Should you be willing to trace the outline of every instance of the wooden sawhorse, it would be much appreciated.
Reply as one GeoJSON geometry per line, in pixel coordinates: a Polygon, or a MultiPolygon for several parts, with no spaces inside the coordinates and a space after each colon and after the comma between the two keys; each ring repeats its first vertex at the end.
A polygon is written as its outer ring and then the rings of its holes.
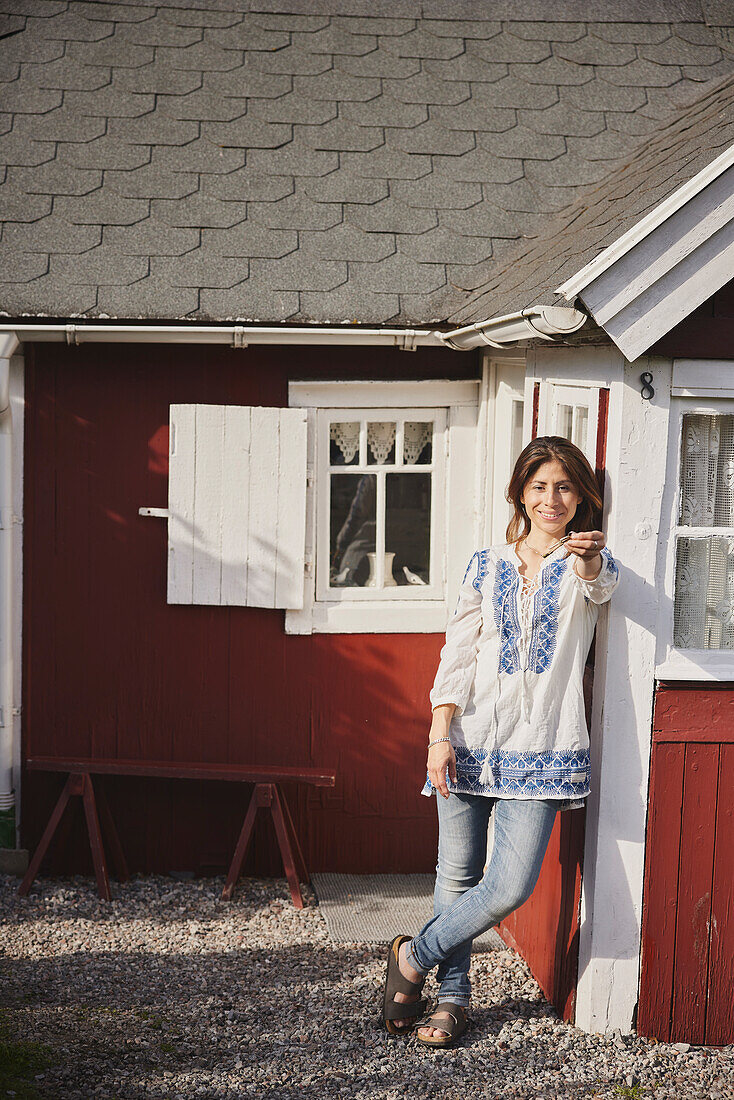
{"type": "Polygon", "coordinates": [[[227,765],[200,763],[191,764],[124,760],[101,760],[42,757],[32,757],[25,762],[28,770],[66,772],[67,779],[18,891],[21,896],[27,896],[71,797],[78,796],[82,798],[99,896],[105,900],[112,900],[100,822],[104,829],[115,869],[120,880],[125,882],[130,877],[124,854],[102,787],[94,788],[92,775],[130,775],[162,778],[207,779],[253,783],[254,787],[222,893],[223,900],[231,900],[251,839],[257,811],[261,808],[270,810],[294,906],[302,909],[304,904],[299,881],[310,882],[308,872],[290,811],[280,786],[281,782],[297,782],[317,786],[335,786],[335,774],[312,768],[227,765]]]}

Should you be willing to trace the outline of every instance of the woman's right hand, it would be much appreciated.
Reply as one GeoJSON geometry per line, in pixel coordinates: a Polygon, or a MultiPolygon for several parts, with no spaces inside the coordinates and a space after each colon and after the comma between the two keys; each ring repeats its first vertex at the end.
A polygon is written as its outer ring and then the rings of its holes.
{"type": "Polygon", "coordinates": [[[452,744],[448,741],[443,741],[428,748],[427,772],[432,786],[445,798],[449,798],[449,792],[446,780],[447,767],[450,780],[454,783],[456,782],[456,758],[452,744]]]}

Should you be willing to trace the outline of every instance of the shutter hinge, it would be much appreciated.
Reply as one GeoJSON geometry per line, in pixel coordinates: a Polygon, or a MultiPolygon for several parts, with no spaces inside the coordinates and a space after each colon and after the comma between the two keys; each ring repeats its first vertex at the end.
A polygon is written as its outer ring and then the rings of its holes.
{"type": "Polygon", "coordinates": [[[140,507],[138,510],[140,516],[149,516],[169,519],[169,511],[167,508],[153,507],[140,507]]]}
{"type": "Polygon", "coordinates": [[[313,576],[313,571],[314,561],[312,553],[306,553],[304,560],[304,572],[307,577],[313,576]]]}

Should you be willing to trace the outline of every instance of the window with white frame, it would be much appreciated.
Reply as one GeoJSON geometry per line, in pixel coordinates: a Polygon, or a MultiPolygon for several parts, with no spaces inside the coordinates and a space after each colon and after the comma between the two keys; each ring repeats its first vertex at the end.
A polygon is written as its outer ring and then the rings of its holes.
{"type": "Polygon", "coordinates": [[[675,565],[673,644],[679,649],[734,650],[734,410],[730,412],[684,412],[681,422],[678,512],[676,526],[673,533],[675,565]]]}
{"type": "Polygon", "coordinates": [[[309,471],[306,516],[306,572],[303,607],[286,611],[287,633],[326,632],[439,632],[445,629],[448,605],[455,583],[474,547],[477,524],[476,494],[477,422],[479,381],[292,382],[289,387],[289,404],[307,409],[309,438],[309,471]]]}
{"type": "Polygon", "coordinates": [[[661,590],[658,630],[656,674],[658,679],[734,680],[734,398],[688,395],[676,396],[674,385],[670,409],[667,468],[661,515],[662,529],[671,534],[662,541],[657,577],[661,590]]]}
{"type": "Polygon", "coordinates": [[[316,478],[319,487],[317,511],[317,598],[338,600],[405,599],[443,599],[442,564],[446,409],[407,409],[319,409],[316,478]]]}

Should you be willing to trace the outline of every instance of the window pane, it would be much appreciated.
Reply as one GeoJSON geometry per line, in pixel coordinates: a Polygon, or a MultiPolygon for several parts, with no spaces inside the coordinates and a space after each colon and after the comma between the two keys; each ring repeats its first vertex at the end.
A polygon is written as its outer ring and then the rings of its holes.
{"type": "Polygon", "coordinates": [[[513,468],[517,458],[522,450],[524,406],[524,402],[520,400],[513,400],[512,405],[511,449],[511,464],[513,468]]]}
{"type": "Polygon", "coordinates": [[[432,459],[432,440],[433,422],[409,422],[405,421],[404,426],[403,461],[405,465],[422,464],[430,464],[432,459]]]}
{"type": "Polygon", "coordinates": [[[585,452],[587,444],[588,432],[588,421],[589,411],[587,407],[583,406],[576,406],[576,421],[574,433],[572,441],[579,449],[585,452]]]}
{"type": "Polygon", "coordinates": [[[341,587],[364,587],[374,567],[376,528],[376,476],[371,474],[332,474],[330,478],[330,585],[341,587]],[[371,561],[367,554],[372,554],[371,561]]]}
{"type": "Polygon", "coordinates": [[[367,461],[369,465],[395,463],[395,449],[396,427],[395,422],[369,422],[367,426],[367,461]]]}
{"type": "Polygon", "coordinates": [[[573,429],[573,406],[566,404],[559,404],[557,408],[557,431],[559,435],[567,439],[571,440],[573,429]]]}
{"type": "Polygon", "coordinates": [[[430,583],[430,529],[431,473],[419,474],[397,473],[386,475],[386,514],[385,519],[386,583],[389,583],[390,570],[397,585],[418,585],[430,583]]]}
{"type": "Polygon", "coordinates": [[[679,521],[681,525],[700,526],[734,526],[734,415],[712,415],[688,414],[683,417],[681,457],[681,503],[679,521]]]}
{"type": "Polygon", "coordinates": [[[330,424],[330,465],[334,466],[341,465],[359,464],[360,422],[356,422],[335,422],[330,424]]]}
{"type": "Polygon", "coordinates": [[[674,645],[681,648],[734,649],[734,539],[727,537],[693,538],[682,537],[677,539],[674,620],[674,645]]]}

